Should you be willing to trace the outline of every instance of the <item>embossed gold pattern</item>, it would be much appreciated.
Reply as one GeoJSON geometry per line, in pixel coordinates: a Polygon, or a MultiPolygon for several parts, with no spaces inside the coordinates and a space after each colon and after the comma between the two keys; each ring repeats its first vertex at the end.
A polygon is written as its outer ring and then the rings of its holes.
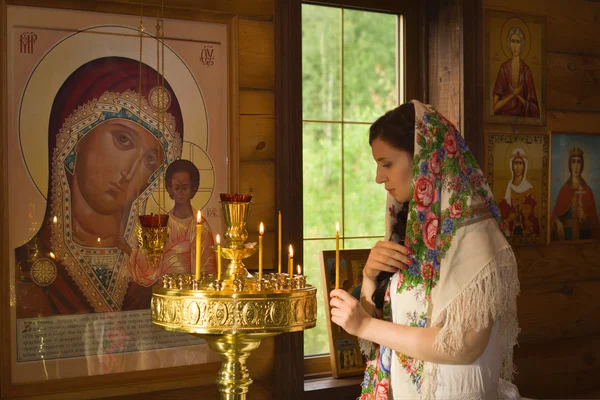
{"type": "Polygon", "coordinates": [[[168,237],[168,226],[163,227],[139,227],[137,231],[138,237],[139,246],[144,249],[149,259],[154,261],[161,257],[168,237]]]}
{"type": "Polygon", "coordinates": [[[237,296],[206,291],[184,291],[160,288],[154,288],[151,306],[153,323],[169,330],[191,333],[212,334],[219,334],[239,332],[271,332],[275,333],[299,331],[315,326],[317,313],[315,295],[316,289],[310,287],[304,289],[278,293],[252,294],[243,293],[237,296]]]}
{"type": "Polygon", "coordinates": [[[31,279],[38,285],[44,287],[49,285],[56,279],[57,273],[57,269],[55,263],[51,260],[47,258],[40,258],[33,263],[31,269],[31,279]]]}
{"type": "Polygon", "coordinates": [[[221,248],[224,257],[231,260],[221,280],[217,280],[217,275],[202,273],[198,280],[193,274],[178,274],[162,275],[159,284],[154,286],[151,307],[152,323],[164,329],[188,333],[205,339],[213,350],[220,354],[222,363],[218,378],[221,400],[245,400],[251,381],[245,362],[251,351],[256,349],[264,338],[287,332],[301,331],[315,326],[317,314],[316,288],[306,283],[306,277],[300,275],[270,274],[261,279],[248,273],[241,260],[250,256],[257,250],[254,246],[244,244],[248,235],[246,228],[250,201],[240,202],[221,201],[227,229],[225,235],[228,245],[221,248]]]}

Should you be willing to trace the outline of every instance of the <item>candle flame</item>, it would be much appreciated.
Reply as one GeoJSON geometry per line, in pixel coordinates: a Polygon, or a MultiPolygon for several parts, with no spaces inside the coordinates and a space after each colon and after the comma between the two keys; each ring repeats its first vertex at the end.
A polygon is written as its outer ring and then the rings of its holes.
{"type": "Polygon", "coordinates": [[[102,243],[101,242],[101,238],[99,236],[97,239],[98,244],[102,243]]]}
{"type": "Polygon", "coordinates": [[[262,236],[264,233],[264,225],[261,221],[259,229],[259,234],[262,236]]]}
{"type": "Polygon", "coordinates": [[[339,226],[339,222],[336,222],[336,234],[339,233],[339,228],[340,230],[339,226]]]}
{"type": "Polygon", "coordinates": [[[289,253],[290,257],[293,257],[294,253],[292,245],[290,243],[289,249],[289,253]]]}
{"type": "Polygon", "coordinates": [[[56,224],[58,220],[57,221],[57,216],[54,216],[52,221],[55,225],[56,224]]]}
{"type": "Polygon", "coordinates": [[[216,236],[216,241],[217,245],[220,245],[220,237],[218,233],[216,236]]]}
{"type": "Polygon", "coordinates": [[[55,259],[55,254],[52,252],[50,252],[49,255],[52,259],[55,259]]]}
{"type": "Polygon", "coordinates": [[[197,213],[197,224],[200,224],[202,220],[201,212],[200,209],[197,213]]]}
{"type": "Polygon", "coordinates": [[[298,275],[301,275],[302,274],[302,270],[300,264],[299,265],[298,263],[297,268],[298,275]]]}

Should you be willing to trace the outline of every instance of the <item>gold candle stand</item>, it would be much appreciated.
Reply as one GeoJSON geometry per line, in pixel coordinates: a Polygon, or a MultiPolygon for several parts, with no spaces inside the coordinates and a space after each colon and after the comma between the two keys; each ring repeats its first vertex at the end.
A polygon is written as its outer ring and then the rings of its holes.
{"type": "Polygon", "coordinates": [[[163,275],[158,284],[154,286],[151,307],[153,324],[170,331],[185,332],[205,339],[211,349],[221,356],[221,367],[217,380],[222,400],[244,400],[252,382],[245,362],[252,351],[258,348],[263,339],[282,333],[301,331],[315,326],[317,312],[315,287],[307,284],[304,276],[290,277],[286,274],[269,274],[259,281],[257,276],[249,274],[241,260],[251,255],[258,249],[244,244],[247,238],[246,225],[250,201],[225,201],[222,194],[222,204],[227,230],[225,234],[229,246],[222,248],[223,256],[231,260],[221,280],[217,280],[217,275],[203,273],[197,281],[194,274],[179,274],[163,275]]]}

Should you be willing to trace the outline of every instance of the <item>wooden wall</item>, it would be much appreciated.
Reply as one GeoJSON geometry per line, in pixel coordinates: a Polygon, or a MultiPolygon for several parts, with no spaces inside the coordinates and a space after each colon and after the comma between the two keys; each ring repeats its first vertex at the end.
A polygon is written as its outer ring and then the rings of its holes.
{"type": "MultiPolygon", "coordinates": [[[[581,245],[562,245],[517,247],[522,293],[518,301],[521,332],[515,358],[518,371],[516,382],[523,396],[535,398],[600,398],[600,309],[597,305],[600,300],[600,243],[581,245]]],[[[483,0],[483,7],[547,16],[546,43],[547,122],[545,127],[523,126],[516,127],[509,124],[484,124],[485,133],[494,132],[545,133],[549,130],[564,132],[600,132],[600,3],[586,0],[483,0]]]]}

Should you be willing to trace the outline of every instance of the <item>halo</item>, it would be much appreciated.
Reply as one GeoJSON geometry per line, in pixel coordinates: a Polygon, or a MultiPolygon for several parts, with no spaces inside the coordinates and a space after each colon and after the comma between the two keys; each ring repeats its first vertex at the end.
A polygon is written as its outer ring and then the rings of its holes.
{"type": "MultiPolygon", "coordinates": [[[[25,87],[19,111],[19,144],[26,169],[41,195],[46,199],[48,195],[48,155],[51,150],[47,148],[50,113],[55,96],[66,79],[80,66],[95,59],[110,56],[119,56],[139,61],[139,33],[136,28],[118,25],[103,25],[86,28],[67,36],[51,48],[40,60],[32,72],[25,87]]],[[[166,77],[179,101],[183,118],[183,138],[204,150],[208,146],[208,124],[206,106],[200,86],[186,64],[172,48],[165,44],[165,53],[164,58],[166,77]]],[[[154,68],[156,63],[156,55],[155,46],[151,46],[149,42],[154,42],[154,37],[145,33],[145,50],[141,61],[154,68]]]]}
{"type": "MultiPolygon", "coordinates": [[[[196,210],[202,210],[210,200],[214,191],[216,178],[213,164],[208,154],[200,147],[187,141],[183,141],[182,158],[190,161],[198,168],[200,175],[200,184],[195,196],[191,200],[192,207],[196,210]]],[[[161,183],[161,188],[153,191],[146,206],[145,214],[155,213],[159,213],[158,201],[163,189],[161,183]]],[[[161,204],[161,208],[166,212],[173,208],[174,204],[173,200],[169,198],[168,193],[165,193],[165,204],[161,204]]]]}
{"type": "Polygon", "coordinates": [[[531,33],[528,26],[526,22],[521,19],[517,17],[512,17],[505,21],[502,27],[500,37],[501,47],[506,58],[511,59],[512,57],[512,52],[509,47],[507,43],[507,37],[508,33],[512,27],[517,26],[521,28],[524,33],[526,46],[521,55],[521,59],[526,60],[530,52],[531,46],[531,33]]]}

